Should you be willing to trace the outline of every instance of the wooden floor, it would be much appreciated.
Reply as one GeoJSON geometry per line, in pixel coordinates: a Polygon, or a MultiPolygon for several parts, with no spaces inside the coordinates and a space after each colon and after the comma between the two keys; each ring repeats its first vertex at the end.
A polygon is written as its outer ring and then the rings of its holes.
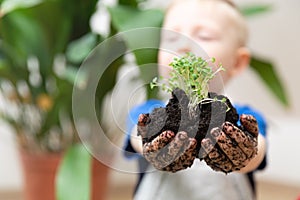
{"type": "MultiPolygon", "coordinates": [[[[300,185],[299,187],[283,185],[275,184],[273,183],[259,182],[257,186],[257,200],[297,200],[297,197],[300,196],[300,185]]],[[[116,188],[115,190],[111,190],[109,193],[108,200],[131,200],[132,198],[131,194],[132,189],[122,188],[116,188]],[[115,192],[115,191],[119,191],[120,192],[115,192]]]]}
{"type": "Polygon", "coordinates": [[[297,200],[297,197],[300,197],[300,185],[296,187],[297,186],[291,186],[276,184],[274,183],[258,182],[258,196],[257,200],[297,200]]]}
{"type": "MultiPolygon", "coordinates": [[[[272,183],[260,182],[258,184],[258,196],[257,200],[296,200],[298,195],[300,195],[300,185],[299,187],[283,185],[276,184],[272,183]]],[[[110,188],[107,195],[107,200],[131,200],[132,198],[133,185],[129,185],[125,186],[111,187],[110,188]]],[[[22,200],[22,197],[21,192],[13,191],[7,191],[5,192],[0,192],[0,200],[22,200]]]]}

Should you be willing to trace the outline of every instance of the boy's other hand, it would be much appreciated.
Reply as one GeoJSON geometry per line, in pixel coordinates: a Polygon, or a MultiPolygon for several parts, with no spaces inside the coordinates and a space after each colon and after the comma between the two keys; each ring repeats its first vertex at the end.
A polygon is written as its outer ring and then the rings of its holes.
{"type": "MultiPolygon", "coordinates": [[[[163,132],[156,137],[150,142],[143,141],[143,155],[148,162],[149,162],[156,168],[163,171],[176,172],[187,168],[191,166],[193,162],[197,155],[196,147],[198,142],[193,138],[189,138],[186,132],[182,131],[176,134],[173,132],[168,130],[163,132]]],[[[148,116],[141,114],[139,118],[138,128],[143,138],[143,129],[145,125],[145,119],[148,116]]]]}
{"type": "Polygon", "coordinates": [[[228,122],[223,123],[222,128],[213,128],[208,136],[201,141],[202,150],[200,150],[199,157],[204,159],[209,166],[213,169],[217,171],[222,171],[228,173],[233,171],[237,171],[246,166],[252,158],[254,158],[257,153],[257,145],[258,127],[256,119],[250,115],[241,115],[240,119],[242,127],[241,128],[235,127],[232,123],[228,122]]]}

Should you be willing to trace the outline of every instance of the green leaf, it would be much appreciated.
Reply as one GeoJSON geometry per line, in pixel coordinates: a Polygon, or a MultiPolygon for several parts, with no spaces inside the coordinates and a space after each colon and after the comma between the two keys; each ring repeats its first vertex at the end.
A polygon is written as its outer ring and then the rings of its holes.
{"type": "Polygon", "coordinates": [[[73,66],[68,66],[65,71],[66,72],[62,75],[62,79],[63,78],[69,83],[73,85],[76,81],[76,79],[78,79],[77,82],[78,84],[82,83],[85,79],[85,74],[81,73],[82,74],[78,74],[78,70],[73,66]]]}
{"type": "Polygon", "coordinates": [[[244,16],[248,17],[264,13],[269,12],[272,8],[272,6],[270,5],[265,5],[260,4],[256,5],[253,5],[245,6],[241,8],[240,7],[241,12],[244,16]]]}
{"type": "MultiPolygon", "coordinates": [[[[63,16],[60,17],[62,17],[71,19],[71,28],[69,37],[70,41],[76,40],[84,35],[89,32],[91,32],[90,23],[90,19],[96,10],[98,0],[76,0],[76,4],[74,0],[61,0],[57,1],[54,1],[60,4],[61,11],[63,16]]],[[[53,13],[49,17],[53,17],[53,13]]]]}
{"type": "MultiPolygon", "coordinates": [[[[137,9],[127,6],[117,6],[109,9],[112,19],[112,23],[115,28],[120,32],[139,28],[150,27],[160,27],[162,23],[163,19],[163,15],[162,11],[158,10],[141,10],[137,9]]],[[[139,30],[129,34],[125,34],[125,40],[130,49],[133,49],[136,57],[137,63],[140,65],[147,63],[152,63],[157,61],[157,51],[159,44],[159,32],[154,30],[155,31],[145,31],[139,30]],[[157,49],[148,49],[144,48],[142,49],[138,47],[145,47],[147,46],[152,46],[157,47],[157,49]]]]}
{"type": "MultiPolygon", "coordinates": [[[[141,74],[141,78],[145,83],[149,83],[154,76],[157,76],[157,67],[149,66],[144,64],[151,63],[157,63],[157,57],[159,46],[160,35],[160,31],[156,30],[147,30],[139,29],[137,30],[125,35],[124,39],[128,46],[130,50],[132,50],[136,58],[136,63],[140,66],[141,74]],[[146,47],[153,47],[151,48],[144,48],[146,47]]],[[[139,28],[150,27],[161,27],[164,16],[162,10],[141,10],[127,6],[122,6],[120,5],[115,7],[109,8],[112,20],[112,24],[118,32],[126,31],[139,28]]],[[[147,87],[147,92],[148,98],[155,98],[158,90],[151,90],[147,87]]]]}
{"type": "Polygon", "coordinates": [[[4,78],[4,79],[8,79],[9,80],[13,83],[15,84],[16,83],[18,79],[15,76],[15,72],[11,71],[11,70],[5,60],[0,58],[0,80],[4,78]]]}
{"type": "Polygon", "coordinates": [[[0,12],[2,16],[17,9],[24,8],[28,8],[36,5],[42,2],[44,0],[4,0],[1,4],[0,12]]]}
{"type": "MultiPolygon", "coordinates": [[[[43,32],[43,34],[46,39],[46,44],[42,48],[48,49],[49,55],[51,59],[59,53],[65,51],[67,45],[70,40],[71,30],[72,26],[76,26],[76,23],[73,22],[73,17],[68,11],[67,7],[65,6],[66,0],[62,1],[52,0],[50,1],[48,0],[37,6],[28,10],[32,16],[32,19],[35,19],[38,23],[43,32]]],[[[80,10],[76,12],[81,12],[80,10]]]]}
{"type": "Polygon", "coordinates": [[[127,5],[133,7],[137,7],[139,2],[136,0],[119,0],[119,4],[122,5],[127,5]]]}
{"type": "Polygon", "coordinates": [[[74,63],[81,63],[88,55],[93,49],[96,45],[97,41],[97,37],[96,35],[92,33],[88,33],[82,37],[70,43],[68,47],[66,52],[66,56],[68,60],[74,63]]]}
{"type": "Polygon", "coordinates": [[[112,23],[116,28],[119,32],[137,28],[148,27],[160,27],[162,23],[163,17],[163,12],[155,9],[143,10],[136,9],[129,6],[125,6],[119,5],[120,6],[112,7],[108,8],[112,18],[112,23]]]}
{"type": "Polygon", "coordinates": [[[270,90],[284,106],[289,106],[288,96],[287,98],[286,90],[284,89],[282,81],[275,70],[275,68],[272,63],[268,61],[260,59],[256,57],[252,57],[251,60],[250,65],[255,72],[257,72],[259,76],[270,90]]]}
{"type": "MultiPolygon", "coordinates": [[[[27,11],[20,10],[12,12],[1,19],[0,24],[0,33],[3,40],[2,50],[11,61],[12,63],[12,67],[26,68],[27,59],[31,56],[36,56],[40,63],[40,68],[42,73],[48,71],[51,64],[51,57],[47,48],[47,38],[46,38],[43,30],[39,24],[38,20],[31,15],[31,9],[25,10],[27,11]]],[[[17,74],[18,73],[19,69],[16,69],[17,74]]],[[[22,76],[22,74],[19,75],[22,76]]]]}
{"type": "Polygon", "coordinates": [[[91,169],[91,165],[92,161],[89,153],[83,145],[77,144],[69,148],[64,157],[58,171],[56,182],[56,198],[59,200],[69,200],[73,199],[88,200],[90,199],[90,191],[91,169]]]}

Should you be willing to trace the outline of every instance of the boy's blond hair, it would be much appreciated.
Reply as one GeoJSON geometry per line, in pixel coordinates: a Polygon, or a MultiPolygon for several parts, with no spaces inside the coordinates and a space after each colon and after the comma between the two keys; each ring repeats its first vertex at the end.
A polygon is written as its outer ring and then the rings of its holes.
{"type": "Polygon", "coordinates": [[[241,12],[233,1],[229,0],[173,0],[172,2],[167,9],[166,12],[168,12],[168,10],[172,8],[172,6],[178,3],[183,3],[189,1],[204,2],[208,2],[223,3],[223,5],[231,10],[231,12],[227,12],[228,15],[231,19],[237,30],[237,41],[239,46],[246,46],[248,39],[248,29],[246,21],[244,17],[241,12]]]}

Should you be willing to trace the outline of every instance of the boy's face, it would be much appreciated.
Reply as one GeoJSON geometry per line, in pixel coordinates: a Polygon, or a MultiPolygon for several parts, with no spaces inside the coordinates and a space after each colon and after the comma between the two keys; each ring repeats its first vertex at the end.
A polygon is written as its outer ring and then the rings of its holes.
{"type": "Polygon", "coordinates": [[[171,46],[171,43],[177,43],[172,48],[173,54],[163,50],[159,50],[159,73],[163,76],[167,77],[170,70],[169,64],[175,56],[181,55],[187,52],[192,52],[197,54],[197,48],[203,48],[209,57],[213,57],[216,58],[216,64],[221,63],[226,70],[222,75],[223,82],[226,83],[232,76],[237,60],[237,52],[239,48],[237,30],[235,23],[231,15],[234,11],[229,6],[222,2],[208,1],[186,1],[177,3],[170,8],[166,14],[163,28],[174,31],[181,34],[162,34],[161,42],[161,46],[171,46]],[[186,42],[185,38],[189,37],[191,42],[186,42]],[[182,37],[178,37],[181,35],[182,33],[182,37]]]}

